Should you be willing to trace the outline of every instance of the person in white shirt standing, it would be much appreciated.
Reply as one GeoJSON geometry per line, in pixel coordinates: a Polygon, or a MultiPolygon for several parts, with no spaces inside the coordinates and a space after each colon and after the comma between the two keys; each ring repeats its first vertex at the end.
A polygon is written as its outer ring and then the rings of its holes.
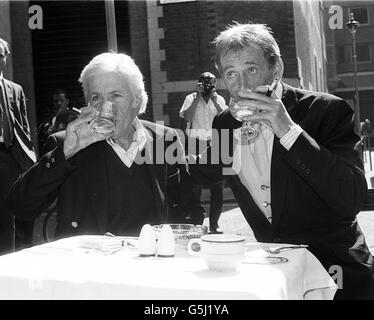
{"type": "Polygon", "coordinates": [[[197,197],[201,199],[201,192],[202,186],[209,186],[210,190],[210,199],[209,220],[210,232],[217,233],[221,232],[218,227],[218,220],[222,209],[223,201],[223,196],[224,180],[220,166],[212,164],[210,160],[211,156],[212,123],[215,116],[227,108],[224,98],[217,93],[216,88],[216,78],[211,72],[204,72],[199,76],[196,91],[186,96],[180,111],[180,117],[185,119],[187,123],[186,131],[187,137],[187,148],[189,161],[191,165],[190,170],[194,183],[193,187],[197,197]]]}

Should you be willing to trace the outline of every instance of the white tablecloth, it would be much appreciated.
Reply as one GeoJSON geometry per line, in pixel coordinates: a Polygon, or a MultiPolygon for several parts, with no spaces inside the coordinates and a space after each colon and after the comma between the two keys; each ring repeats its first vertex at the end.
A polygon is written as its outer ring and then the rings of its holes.
{"type": "Polygon", "coordinates": [[[287,258],[288,262],[277,264],[258,264],[250,262],[264,256],[264,251],[260,249],[249,252],[247,257],[236,272],[215,272],[208,270],[203,259],[190,256],[179,248],[174,258],[138,257],[136,249],[125,249],[110,255],[95,251],[79,248],[79,240],[86,236],[78,236],[52,242],[0,257],[0,299],[140,299],[144,300],[153,299],[186,300],[213,299],[221,300],[240,299],[332,299],[337,289],[335,283],[316,258],[306,248],[282,252],[279,256],[287,258]]]}

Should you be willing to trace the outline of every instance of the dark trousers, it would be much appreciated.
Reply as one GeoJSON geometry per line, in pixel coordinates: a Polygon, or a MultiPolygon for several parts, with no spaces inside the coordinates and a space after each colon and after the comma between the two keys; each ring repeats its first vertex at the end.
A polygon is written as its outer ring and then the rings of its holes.
{"type": "Polygon", "coordinates": [[[194,184],[193,188],[195,194],[198,199],[201,199],[201,195],[202,187],[205,186],[209,187],[210,191],[209,225],[211,231],[215,231],[218,227],[218,222],[223,206],[223,190],[225,181],[222,174],[222,167],[218,164],[212,163],[211,154],[211,146],[210,142],[200,140],[193,138],[188,138],[187,141],[188,141],[186,149],[189,153],[189,168],[194,184]],[[194,147],[190,147],[192,143],[194,147]]]}
{"type": "MultiPolygon", "coordinates": [[[[218,222],[222,211],[223,205],[223,199],[224,179],[213,184],[209,185],[210,192],[210,196],[209,219],[209,227],[211,231],[215,231],[219,227],[218,222]]],[[[201,199],[202,185],[194,185],[194,192],[199,199],[201,199]]]]}
{"type": "Polygon", "coordinates": [[[34,225],[34,221],[24,221],[19,219],[15,219],[5,207],[4,202],[6,196],[9,191],[12,184],[18,177],[21,171],[18,165],[7,148],[5,148],[3,144],[0,143],[0,255],[12,252],[32,245],[33,229],[34,225]]]}

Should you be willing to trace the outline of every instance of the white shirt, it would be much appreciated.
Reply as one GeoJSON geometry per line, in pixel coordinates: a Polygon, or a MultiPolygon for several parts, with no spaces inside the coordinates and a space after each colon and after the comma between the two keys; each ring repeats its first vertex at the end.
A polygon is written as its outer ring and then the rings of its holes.
{"type": "MultiPolygon", "coordinates": [[[[271,199],[271,188],[270,181],[272,152],[274,137],[274,132],[267,126],[259,125],[260,132],[258,137],[248,144],[243,144],[238,140],[239,134],[234,134],[235,140],[235,144],[232,169],[237,173],[242,184],[247,188],[253,199],[270,223],[272,222],[271,199]]],[[[298,125],[294,125],[279,141],[288,151],[290,149],[303,130],[298,125]]],[[[275,92],[278,97],[282,97],[282,85],[278,85],[275,92]]],[[[242,129],[238,128],[236,133],[242,129]]]]}
{"type": "MultiPolygon", "coordinates": [[[[217,110],[210,98],[207,103],[201,96],[196,107],[196,111],[193,117],[192,122],[187,122],[186,132],[188,136],[193,138],[197,138],[201,140],[211,140],[212,132],[212,125],[214,117],[217,115],[217,110]]],[[[194,92],[186,96],[185,100],[181,108],[179,113],[180,117],[184,118],[184,114],[187,109],[191,106],[198,93],[194,92]]],[[[217,102],[221,107],[224,111],[227,107],[225,101],[223,97],[217,94],[217,102]]]]}
{"type": "Polygon", "coordinates": [[[142,151],[145,146],[147,138],[145,129],[137,117],[133,123],[135,130],[133,137],[133,141],[130,146],[128,150],[126,150],[117,143],[112,139],[106,139],[107,143],[111,146],[116,153],[124,164],[129,168],[130,168],[134,161],[138,153],[138,152],[142,151]]]}

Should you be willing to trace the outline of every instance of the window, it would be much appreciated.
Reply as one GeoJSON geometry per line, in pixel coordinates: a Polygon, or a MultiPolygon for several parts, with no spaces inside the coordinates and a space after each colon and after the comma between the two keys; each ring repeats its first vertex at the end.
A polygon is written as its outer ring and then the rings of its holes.
{"type": "MultiPolygon", "coordinates": [[[[358,45],[356,46],[357,56],[357,62],[362,63],[367,62],[371,62],[370,46],[367,44],[363,45],[358,45]]],[[[352,61],[353,63],[353,48],[351,48],[351,53],[352,61]]]]}
{"type": "Polygon", "coordinates": [[[350,8],[349,11],[349,15],[348,19],[351,17],[351,11],[354,15],[355,20],[359,22],[361,25],[365,24],[369,24],[368,13],[368,8],[350,8]]]}

